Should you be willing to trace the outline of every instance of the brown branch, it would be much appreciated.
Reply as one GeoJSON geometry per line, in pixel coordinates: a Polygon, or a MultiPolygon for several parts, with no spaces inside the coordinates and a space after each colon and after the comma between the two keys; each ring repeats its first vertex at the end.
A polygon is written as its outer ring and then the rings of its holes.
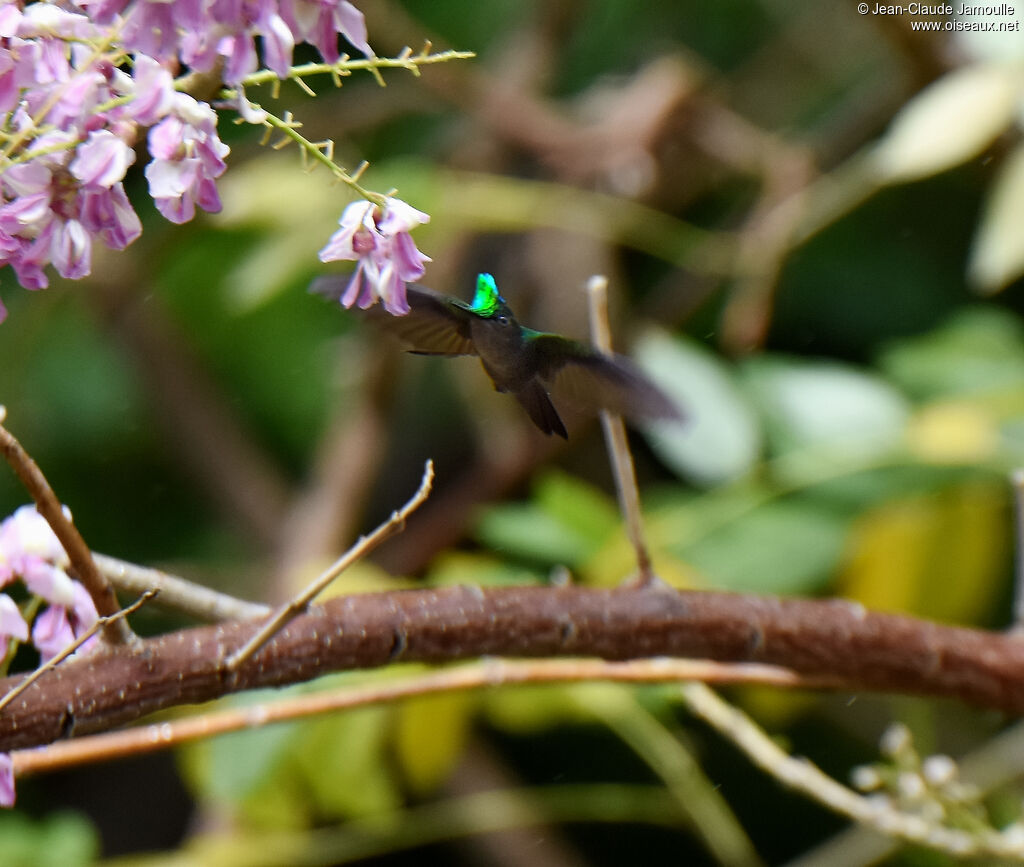
{"type": "MultiPolygon", "coordinates": [[[[90,549],[64,510],[62,505],[40,469],[14,436],[1,425],[5,414],[0,406],[0,450],[34,501],[38,512],[47,521],[67,555],[75,575],[89,594],[100,616],[112,618],[121,610],[113,588],[95,564],[90,549]]],[[[103,631],[104,638],[111,643],[127,643],[134,637],[125,619],[117,618],[107,621],[103,631]]]]}
{"type": "Polygon", "coordinates": [[[111,620],[126,617],[159,594],[157,590],[147,590],[133,603],[110,616],[101,617],[90,627],[54,656],[23,678],[20,683],[0,698],[0,712],[18,696],[48,672],[54,669],[83,646],[98,632],[109,625],[111,620]]]}
{"type": "MultiPolygon", "coordinates": [[[[223,662],[252,636],[260,624],[232,623],[181,631],[124,647],[106,647],[64,665],[38,681],[0,717],[0,750],[44,744],[72,732],[80,734],[105,730],[163,708],[213,699],[230,691],[306,681],[329,671],[376,667],[396,661],[444,662],[490,655],[530,657],[588,656],[619,660],[669,656],[763,663],[784,666],[802,675],[827,678],[850,689],[887,691],[949,697],[1011,713],[1024,713],[1024,640],[1008,635],[944,626],[904,616],[870,612],[851,602],[771,598],[711,592],[682,591],[656,586],[604,590],[575,587],[447,588],[360,595],[335,599],[296,619],[228,678],[223,662]]],[[[7,692],[20,678],[0,680],[0,692],[7,692]]]]}

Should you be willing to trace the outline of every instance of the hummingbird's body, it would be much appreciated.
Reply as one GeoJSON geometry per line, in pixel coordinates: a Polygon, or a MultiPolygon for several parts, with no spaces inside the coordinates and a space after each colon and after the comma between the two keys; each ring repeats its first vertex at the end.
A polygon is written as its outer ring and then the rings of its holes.
{"type": "MultiPolygon", "coordinates": [[[[662,392],[625,358],[600,354],[575,341],[554,334],[538,332],[520,325],[498,292],[492,275],[480,274],[475,295],[471,304],[413,285],[406,286],[410,312],[396,317],[375,306],[364,311],[381,327],[397,336],[410,353],[447,356],[478,355],[496,390],[514,395],[541,431],[567,438],[566,430],[550,398],[549,390],[552,386],[586,408],[607,409],[637,419],[680,418],[680,414],[662,392]]],[[[324,276],[313,282],[312,291],[339,298],[345,287],[343,278],[324,276]]]]}

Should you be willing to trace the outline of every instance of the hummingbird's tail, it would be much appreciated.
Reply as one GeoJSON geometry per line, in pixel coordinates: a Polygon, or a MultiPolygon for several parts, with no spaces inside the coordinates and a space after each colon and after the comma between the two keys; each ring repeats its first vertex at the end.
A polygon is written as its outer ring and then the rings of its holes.
{"type": "Polygon", "coordinates": [[[525,409],[536,426],[547,435],[556,434],[564,439],[568,438],[566,429],[548,395],[547,391],[537,379],[532,379],[521,389],[513,392],[516,398],[525,409]]]}

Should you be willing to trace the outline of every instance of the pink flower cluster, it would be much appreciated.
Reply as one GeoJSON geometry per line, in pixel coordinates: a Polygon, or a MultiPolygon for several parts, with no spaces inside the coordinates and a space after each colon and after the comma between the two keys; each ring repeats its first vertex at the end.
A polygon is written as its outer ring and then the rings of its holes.
{"type": "MultiPolygon", "coordinates": [[[[48,286],[47,264],[63,277],[77,279],[90,274],[92,244],[97,239],[112,249],[122,249],[140,235],[142,225],[122,186],[125,174],[136,158],[133,146],[147,127],[151,161],[144,172],[157,208],[167,219],[180,224],[193,218],[196,206],[211,213],[221,209],[216,182],[226,169],[227,148],[217,134],[217,113],[207,104],[175,90],[172,70],[219,71],[225,82],[233,86],[259,67],[256,38],[261,38],[264,64],[279,76],[287,75],[296,42],[311,41],[329,63],[339,59],[338,34],[369,55],[363,16],[348,0],[45,0],[25,3],[0,0],[0,266],[10,265],[22,286],[34,290],[48,286]]],[[[247,121],[261,120],[240,96],[239,107],[247,121]]],[[[0,322],[7,315],[0,303],[0,322]]]]}
{"type": "Polygon", "coordinates": [[[326,62],[332,63],[339,59],[338,33],[366,55],[371,55],[363,14],[346,0],[171,0],[79,0],[79,5],[88,9],[93,20],[104,26],[123,21],[122,40],[126,49],[166,62],[178,60],[196,71],[209,72],[221,58],[224,62],[223,79],[233,86],[259,67],[254,37],[262,37],[265,65],[280,77],[285,77],[291,64],[293,47],[302,40],[314,44],[326,62]]]}
{"type": "MultiPolygon", "coordinates": [[[[33,506],[23,506],[0,524],[0,588],[20,579],[31,593],[44,600],[48,605],[34,620],[31,631],[31,642],[39,651],[45,663],[98,621],[98,615],[91,598],[82,585],[67,574],[68,560],[63,548],[46,521],[33,506]]],[[[29,639],[28,626],[11,596],[0,592],[0,656],[6,653],[10,638],[25,641],[29,639]]]]}
{"type": "MultiPolygon", "coordinates": [[[[0,588],[20,579],[31,593],[41,598],[47,605],[29,627],[19,607],[8,594],[0,592],[0,658],[6,655],[11,638],[25,643],[30,637],[43,662],[50,660],[98,621],[98,615],[91,598],[82,585],[67,574],[68,559],[59,541],[43,517],[39,515],[34,506],[23,506],[0,524],[0,588]]],[[[11,760],[7,754],[0,754],[0,806],[12,806],[15,800],[14,781],[11,760]]],[[[95,640],[91,638],[76,652],[86,652],[95,640]]]]}
{"type": "Polygon", "coordinates": [[[320,261],[354,260],[359,263],[340,301],[347,308],[355,304],[364,309],[381,300],[386,310],[395,315],[403,315],[409,312],[405,283],[417,280],[425,273],[424,262],[432,261],[417,249],[409,233],[416,225],[430,221],[428,215],[395,198],[387,198],[384,209],[368,201],[362,200],[349,204],[339,221],[340,226],[319,254],[320,261]]]}

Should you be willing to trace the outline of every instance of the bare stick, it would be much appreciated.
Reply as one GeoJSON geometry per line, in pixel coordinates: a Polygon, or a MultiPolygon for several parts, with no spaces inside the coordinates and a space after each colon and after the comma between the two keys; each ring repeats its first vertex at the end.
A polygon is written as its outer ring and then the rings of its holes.
{"type": "MultiPolygon", "coordinates": [[[[635,471],[622,418],[617,414],[602,409],[600,416],[612,463],[620,507],[631,542],[636,552],[638,569],[637,583],[642,586],[655,579],[644,535],[635,471]]],[[[610,329],[607,312],[607,278],[601,274],[591,277],[587,284],[592,342],[599,351],[607,355],[612,353],[610,329]]]]}
{"type": "Polygon", "coordinates": [[[65,659],[73,654],[101,629],[108,625],[113,620],[125,617],[139,609],[145,603],[156,596],[159,591],[149,590],[144,593],[132,604],[112,615],[102,617],[81,635],[52,658],[31,673],[19,684],[0,699],[0,712],[20,694],[46,672],[53,669],[65,659]]]}
{"type": "Polygon", "coordinates": [[[287,623],[306,610],[311,601],[346,569],[369,553],[386,539],[403,529],[408,516],[424,502],[429,495],[434,478],[433,461],[427,460],[421,483],[417,491],[410,500],[367,536],[360,537],[358,541],[304,590],[282,608],[240,649],[231,655],[225,662],[226,671],[233,672],[250,657],[287,623]]]}
{"type": "Polygon", "coordinates": [[[270,606],[241,599],[203,586],[155,568],[146,567],[94,552],[92,557],[100,570],[116,589],[136,594],[155,589],[159,592],[159,605],[179,611],[208,622],[255,619],[269,615],[271,611],[270,606]]]}
{"type": "Polygon", "coordinates": [[[888,836],[967,857],[994,856],[1018,861],[1024,857],[1024,844],[993,830],[985,831],[952,829],[929,821],[921,816],[903,812],[860,795],[831,778],[808,760],[791,756],[785,752],[743,712],[720,699],[714,692],[701,683],[687,683],[682,688],[683,697],[691,710],[741,750],[758,766],[789,787],[803,793],[836,812],[888,836]]]}
{"type": "Polygon", "coordinates": [[[13,435],[2,426],[7,412],[0,406],[0,450],[34,500],[38,511],[49,524],[68,556],[72,568],[91,598],[99,614],[110,619],[104,622],[103,632],[105,640],[114,644],[128,643],[135,637],[124,617],[114,617],[120,609],[113,589],[94,563],[90,550],[75,526],[64,512],[62,505],[40,469],[13,435]]]}
{"type": "Polygon", "coordinates": [[[1011,472],[1010,479],[1013,492],[1015,511],[1014,539],[1015,551],[1015,570],[1013,612],[1013,623],[1011,628],[1016,631],[1024,630],[1024,469],[1018,469],[1011,472]]]}
{"type": "Polygon", "coordinates": [[[722,683],[751,683],[780,686],[811,686],[814,682],[779,667],[750,664],[725,664],[702,660],[659,659],[613,662],[592,659],[516,660],[490,659],[408,677],[299,695],[251,706],[215,711],[187,718],[120,731],[56,742],[43,749],[18,750],[12,754],[15,775],[19,777],[175,747],[195,740],[265,725],[422,695],[521,684],[607,681],[633,683],[667,683],[688,680],[722,683]]]}

